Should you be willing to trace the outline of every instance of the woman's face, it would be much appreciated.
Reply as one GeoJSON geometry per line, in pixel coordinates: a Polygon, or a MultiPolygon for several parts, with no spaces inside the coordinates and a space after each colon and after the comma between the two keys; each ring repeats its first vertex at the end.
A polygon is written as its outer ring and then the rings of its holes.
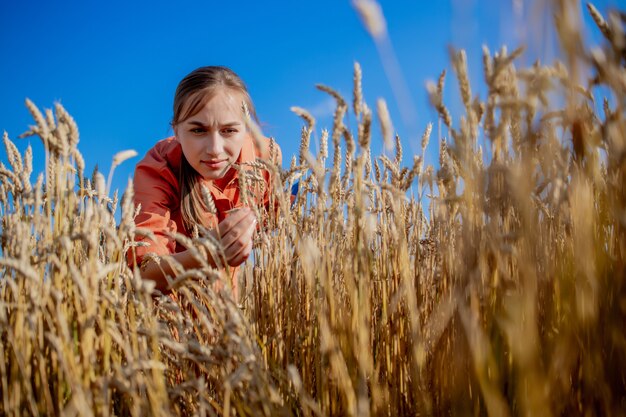
{"type": "Polygon", "coordinates": [[[205,179],[214,180],[221,178],[226,174],[234,162],[238,159],[247,134],[242,107],[243,98],[241,94],[224,88],[220,88],[199,112],[180,122],[174,127],[176,138],[180,143],[183,153],[190,165],[205,179]]]}

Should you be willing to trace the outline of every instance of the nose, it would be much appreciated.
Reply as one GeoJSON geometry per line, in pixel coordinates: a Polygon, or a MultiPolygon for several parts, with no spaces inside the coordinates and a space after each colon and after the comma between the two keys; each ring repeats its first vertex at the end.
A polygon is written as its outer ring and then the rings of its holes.
{"type": "Polygon", "coordinates": [[[207,154],[214,157],[218,157],[223,153],[224,149],[224,140],[218,132],[214,132],[208,136],[205,149],[207,154]]]}

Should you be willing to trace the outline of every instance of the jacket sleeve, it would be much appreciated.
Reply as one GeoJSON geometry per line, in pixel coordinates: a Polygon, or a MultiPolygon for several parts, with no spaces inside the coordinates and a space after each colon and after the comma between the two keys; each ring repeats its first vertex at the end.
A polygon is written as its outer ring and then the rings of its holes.
{"type": "Polygon", "coordinates": [[[139,213],[135,219],[136,227],[152,233],[154,238],[147,237],[138,229],[135,241],[145,244],[135,247],[134,254],[132,248],[127,254],[127,261],[131,267],[135,261],[139,266],[146,255],[164,255],[174,253],[176,248],[176,241],[170,236],[177,231],[177,224],[172,218],[172,212],[179,209],[178,180],[163,160],[153,153],[149,153],[136,167],[134,178],[134,200],[135,206],[141,206],[139,213]]]}

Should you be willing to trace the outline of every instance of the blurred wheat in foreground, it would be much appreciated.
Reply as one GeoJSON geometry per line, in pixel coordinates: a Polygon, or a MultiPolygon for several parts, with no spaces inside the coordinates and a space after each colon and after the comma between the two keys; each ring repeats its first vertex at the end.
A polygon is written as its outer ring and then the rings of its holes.
{"type": "MultiPolygon", "coordinates": [[[[21,154],[5,133],[3,138],[10,166],[0,165],[1,238],[0,321],[0,415],[133,415],[227,415],[304,415],[391,416],[395,415],[592,416],[626,414],[626,62],[625,15],[613,12],[606,19],[592,6],[588,7],[605,39],[604,46],[588,52],[562,9],[556,25],[564,46],[564,62],[515,68],[520,51],[484,52],[484,76],[488,93],[484,99],[471,94],[464,51],[450,54],[465,113],[454,122],[443,101],[444,73],[427,90],[440,118],[439,165],[424,164],[432,126],[425,127],[421,155],[406,157],[394,133],[385,102],[378,101],[376,117],[361,94],[361,68],[356,64],[354,100],[350,104],[330,87],[318,86],[337,100],[333,129],[322,131],[319,154],[310,154],[309,144],[316,122],[304,109],[293,108],[304,120],[300,153],[286,172],[259,160],[254,168],[275,170],[283,178],[272,192],[277,208],[255,238],[254,260],[244,268],[241,306],[211,288],[218,271],[206,269],[182,272],[172,281],[175,297],[152,295],[153,286],[127,267],[124,258],[137,233],[130,184],[121,200],[108,194],[111,181],[98,172],[86,178],[75,123],[60,105],[44,114],[27,101],[36,124],[25,134],[40,136],[46,151],[46,171],[32,182],[32,151],[21,154]],[[371,156],[372,126],[377,116],[386,144],[396,151],[377,157],[371,156]],[[289,188],[299,180],[300,192],[294,208],[289,206],[289,188]],[[357,126],[345,125],[347,112],[353,111],[357,126]],[[581,85],[575,81],[587,74],[590,78],[581,85]]],[[[201,230],[194,239],[177,237],[199,254],[220,250],[201,230]]],[[[258,187],[253,172],[243,180],[242,187],[258,187]]],[[[114,167],[134,153],[117,154],[114,167]]]]}

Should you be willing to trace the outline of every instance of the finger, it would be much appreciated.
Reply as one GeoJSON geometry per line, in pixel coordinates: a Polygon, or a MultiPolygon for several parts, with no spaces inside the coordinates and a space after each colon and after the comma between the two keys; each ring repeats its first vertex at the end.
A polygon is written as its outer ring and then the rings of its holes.
{"type": "Polygon", "coordinates": [[[250,228],[235,241],[225,250],[225,254],[226,260],[230,265],[237,265],[245,260],[251,252],[252,248],[253,236],[255,228],[255,224],[253,223],[250,228]]]}
{"type": "Polygon", "coordinates": [[[221,242],[225,249],[227,249],[252,227],[256,226],[256,219],[253,213],[251,213],[243,219],[234,226],[229,229],[226,233],[221,236],[221,242]]]}
{"type": "MultiPolygon", "coordinates": [[[[246,234],[249,233],[249,229],[254,227],[256,223],[254,216],[245,219],[229,230],[226,234],[221,237],[221,242],[225,250],[226,251],[246,234]]],[[[241,244],[238,245],[241,246],[241,244]]]]}
{"type": "Polygon", "coordinates": [[[230,266],[237,266],[241,264],[246,261],[252,251],[253,243],[252,239],[251,238],[247,246],[245,247],[230,260],[229,263],[230,266]]]}
{"type": "MultiPolygon", "coordinates": [[[[253,234],[256,226],[256,222],[254,218],[248,225],[246,229],[242,230],[238,228],[239,233],[235,237],[235,233],[229,234],[228,238],[223,239],[222,242],[227,259],[229,259],[233,256],[239,253],[252,239],[253,234]]],[[[243,226],[244,222],[242,222],[238,225],[243,226]]]]}
{"type": "Polygon", "coordinates": [[[240,222],[245,220],[253,212],[247,207],[244,207],[232,210],[231,210],[227,217],[219,223],[219,227],[220,235],[224,236],[229,233],[230,230],[238,225],[240,222]]]}
{"type": "Polygon", "coordinates": [[[242,220],[247,215],[252,212],[252,209],[244,206],[245,207],[239,207],[226,211],[225,216],[225,220],[228,219],[235,222],[235,223],[242,220]]]}

